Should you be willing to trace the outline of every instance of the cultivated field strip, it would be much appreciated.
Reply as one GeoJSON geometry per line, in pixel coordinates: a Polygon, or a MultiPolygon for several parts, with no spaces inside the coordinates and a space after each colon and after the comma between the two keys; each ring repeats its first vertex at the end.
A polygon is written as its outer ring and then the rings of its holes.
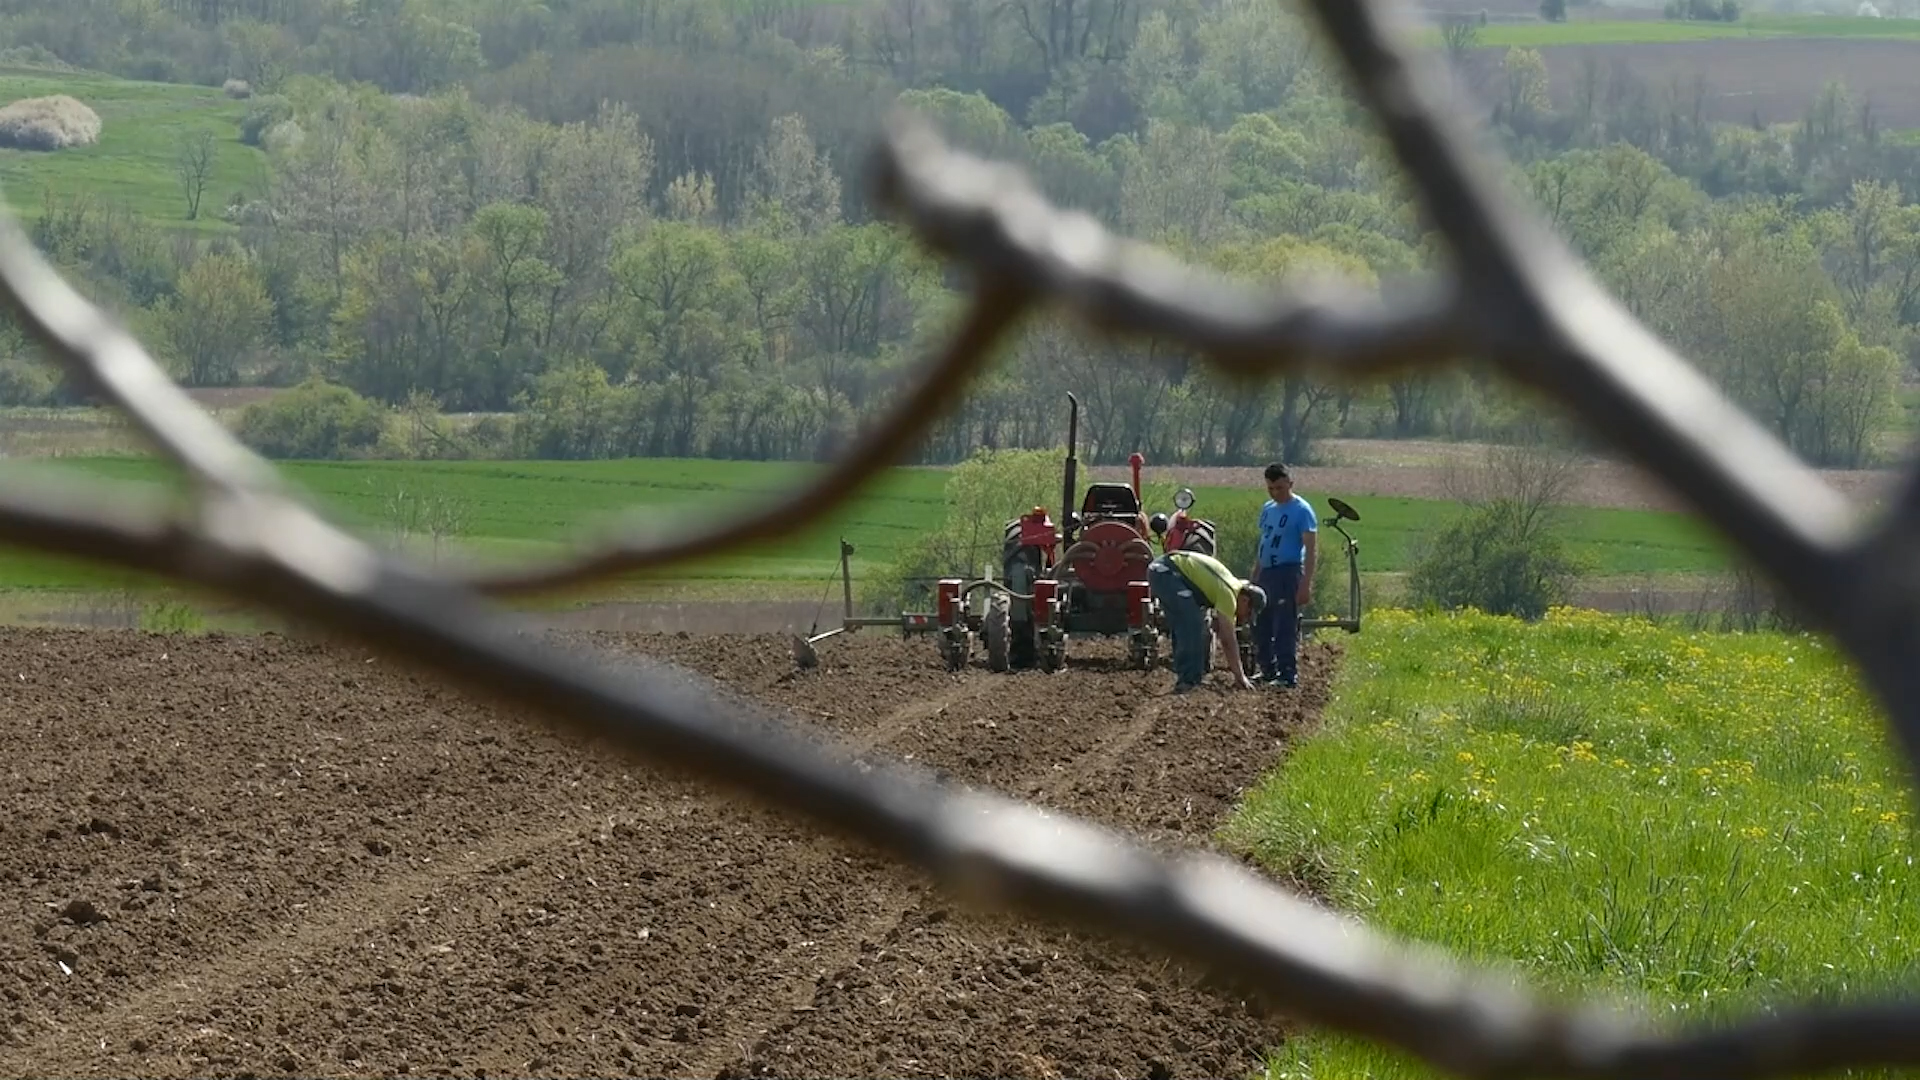
{"type": "MultiPolygon", "coordinates": [[[[975,914],[870,852],[538,728],[348,649],[288,639],[12,631],[0,635],[0,696],[8,773],[0,867],[14,897],[0,922],[1,1072],[10,1075],[917,1075],[1114,1076],[1243,1074],[1285,1033],[1282,1023],[1136,949],[975,914]]],[[[1166,679],[1094,660],[1056,676],[946,675],[928,645],[878,637],[830,643],[825,671],[794,674],[782,639],[661,636],[590,639],[634,664],[669,658],[747,698],[787,708],[865,754],[903,759],[1164,840],[1199,841],[1321,702],[1318,694],[1167,697],[1166,679]]],[[[1312,687],[1326,658],[1314,651],[1305,669],[1312,687]]]]}

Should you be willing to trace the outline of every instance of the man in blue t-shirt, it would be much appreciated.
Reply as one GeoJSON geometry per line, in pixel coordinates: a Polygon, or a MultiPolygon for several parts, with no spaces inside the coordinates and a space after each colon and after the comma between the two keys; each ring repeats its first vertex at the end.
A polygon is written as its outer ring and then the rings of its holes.
{"type": "Polygon", "coordinates": [[[1297,687],[1298,627],[1301,609],[1311,602],[1313,577],[1317,562],[1317,518],[1309,502],[1294,492],[1288,467],[1278,462],[1268,465],[1264,473],[1270,500],[1263,506],[1259,521],[1260,536],[1252,578],[1265,592],[1269,600],[1254,627],[1256,654],[1261,680],[1273,686],[1297,687]]]}

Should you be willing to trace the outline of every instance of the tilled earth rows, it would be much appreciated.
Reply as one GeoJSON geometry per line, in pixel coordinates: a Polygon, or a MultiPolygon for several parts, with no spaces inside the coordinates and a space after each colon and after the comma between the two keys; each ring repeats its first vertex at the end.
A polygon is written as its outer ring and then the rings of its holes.
{"type": "MultiPolygon", "coordinates": [[[[0,630],[0,803],[0,1074],[133,1075],[1238,1076],[1285,1033],[1280,1019],[1145,952],[968,910],[869,851],[541,727],[353,649],[273,636],[165,638],[129,633],[0,630]]],[[[1319,709],[1331,651],[1310,648],[1296,693],[1169,696],[1167,673],[1131,673],[1095,658],[1057,675],[944,674],[930,646],[880,636],[828,643],[826,670],[794,674],[783,638],[593,637],[625,665],[669,659],[750,699],[782,708],[867,756],[899,759],[1135,831],[1156,842],[1202,843],[1225,809],[1319,709]]]]}

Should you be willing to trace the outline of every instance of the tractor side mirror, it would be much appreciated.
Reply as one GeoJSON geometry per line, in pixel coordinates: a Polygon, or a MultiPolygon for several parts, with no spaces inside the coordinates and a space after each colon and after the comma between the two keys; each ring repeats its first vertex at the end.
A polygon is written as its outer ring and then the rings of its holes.
{"type": "Polygon", "coordinates": [[[1183,511],[1192,507],[1196,501],[1194,493],[1190,488],[1183,487],[1178,490],[1174,498],[1174,502],[1177,508],[1183,511]]]}

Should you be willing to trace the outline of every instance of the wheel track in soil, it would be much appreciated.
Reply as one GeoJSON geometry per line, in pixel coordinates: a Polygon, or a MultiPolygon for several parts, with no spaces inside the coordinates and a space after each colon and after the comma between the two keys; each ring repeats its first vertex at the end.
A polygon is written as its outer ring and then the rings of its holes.
{"type": "MultiPolygon", "coordinates": [[[[702,787],[593,754],[594,750],[387,672],[364,673],[365,659],[298,643],[175,642],[194,662],[187,692],[128,667],[154,640],[128,634],[108,639],[108,679],[172,718],[186,744],[232,728],[176,719],[234,707],[268,730],[234,765],[274,744],[271,716],[317,709],[273,694],[276,683],[340,683],[388,720],[356,727],[342,719],[357,697],[339,694],[329,715],[342,732],[333,768],[363,773],[381,748],[400,763],[427,741],[451,759],[440,784],[502,798],[467,815],[418,797],[435,773],[416,761],[405,775],[356,789],[347,809],[316,804],[238,837],[93,784],[50,816],[117,815],[127,838],[176,852],[217,836],[241,846],[269,831],[297,855],[313,834],[345,844],[369,805],[395,825],[393,850],[415,862],[397,876],[384,868],[398,856],[316,859],[280,875],[254,873],[249,888],[165,889],[178,906],[209,898],[288,911],[307,903],[305,920],[257,919],[238,931],[210,918],[176,941],[134,912],[102,927],[72,927],[21,911],[0,947],[7,1001],[0,1074],[222,1075],[246,1071],[522,1073],[975,1073],[1116,1075],[1210,1073],[1247,1064],[1247,1049],[1279,1038],[1279,1026],[1195,988],[1150,957],[1073,959],[1061,969],[1105,998],[1125,986],[1145,1002],[1106,1008],[1084,993],[1061,1014],[1070,1045],[1076,1009],[1085,1050],[1009,1029],[1004,1055],[983,1057],[940,1014],[903,1028],[846,991],[906,963],[890,992],[903,1007],[938,1013],[957,982],[978,1002],[984,967],[1035,968],[996,998],[1016,1011],[1049,993],[1047,959],[1102,945],[949,909],[924,881],[857,846],[819,837],[778,813],[725,801],[702,787]],[[29,1007],[53,980],[29,938],[71,951],[96,991],[29,1007]],[[96,973],[158,940],[162,957],[149,972],[96,973]],[[229,686],[209,672],[224,657],[239,669],[229,686]],[[1193,1029],[1184,1050],[1165,1044],[1171,1028],[1193,1029]],[[108,1038],[106,1052],[59,1032],[108,1038]],[[407,722],[424,701],[439,723],[407,722]]],[[[1150,813],[1101,813],[1101,793],[1115,774],[1151,806],[1178,789],[1143,783],[1170,779],[1230,798],[1262,762],[1221,773],[1213,754],[1182,770],[1179,737],[1196,738],[1225,710],[1252,718],[1231,735],[1228,762],[1275,741],[1293,721],[1273,702],[1198,694],[1195,709],[1169,710],[1158,677],[1083,667],[1055,676],[944,673],[930,648],[880,640],[841,644],[849,668],[793,676],[779,641],[659,637],[599,641],[678,660],[753,697],[789,707],[856,753],[904,757],[947,774],[1134,827],[1165,831],[1150,813]]],[[[153,860],[144,856],[92,865],[39,857],[0,867],[46,896],[100,890],[153,860]]],[[[69,651],[69,673],[99,662],[73,634],[0,644],[69,651]]],[[[55,750],[104,774],[94,730],[55,750]]],[[[14,704],[37,716],[70,717],[72,690],[14,704]]],[[[16,775],[52,772],[43,745],[14,746],[16,775]]],[[[994,1019],[991,1004],[972,1004],[974,1029],[994,1019]]],[[[202,775],[194,803],[215,787],[202,775]]],[[[1172,832],[1203,839],[1189,821],[1172,832]]]]}
{"type": "MultiPolygon", "coordinates": [[[[466,852],[462,866],[426,864],[398,877],[382,879],[329,900],[320,911],[280,933],[256,938],[129,995],[114,1006],[86,1017],[86,1028],[122,1029],[161,1023],[205,1009],[210,1000],[232,995],[236,987],[265,986],[273,970],[292,959],[316,955],[338,942],[361,935],[368,926],[390,924],[406,910],[420,908],[422,900],[450,879],[484,875],[503,865],[594,831],[603,821],[591,814],[550,829],[532,833],[517,831],[494,837],[480,850],[466,852]]],[[[74,1063],[58,1056],[77,1040],[83,1047],[86,1033],[61,1028],[21,1048],[21,1057],[70,1068],[74,1063]]],[[[631,825],[639,814],[598,815],[608,825],[631,825]]]]}
{"type": "MultiPolygon", "coordinates": [[[[836,951],[840,966],[800,997],[791,997],[760,1013],[717,1044],[716,1054],[696,1060],[687,1071],[690,1076],[737,1076],[751,1068],[754,1052],[767,1035],[780,1027],[779,1018],[817,1011],[821,988],[846,980],[859,954],[872,950],[874,943],[895,939],[905,921],[922,912],[937,893],[930,885],[902,883],[893,915],[876,920],[836,951]]],[[[1119,739],[1101,743],[1080,755],[1071,767],[1054,766],[1046,773],[1022,779],[1019,793],[1031,798],[1036,793],[1048,793],[1075,779],[1097,774],[1100,768],[1121,755],[1151,728],[1153,717],[1164,709],[1164,701],[1154,700],[1136,710],[1135,717],[1119,739]]],[[[976,677],[937,699],[903,707],[888,717],[864,748],[873,748],[905,733],[912,720],[937,718],[960,701],[984,691],[976,677]]],[[[1013,687],[1021,685],[1001,676],[986,676],[987,685],[1013,687]]]]}

